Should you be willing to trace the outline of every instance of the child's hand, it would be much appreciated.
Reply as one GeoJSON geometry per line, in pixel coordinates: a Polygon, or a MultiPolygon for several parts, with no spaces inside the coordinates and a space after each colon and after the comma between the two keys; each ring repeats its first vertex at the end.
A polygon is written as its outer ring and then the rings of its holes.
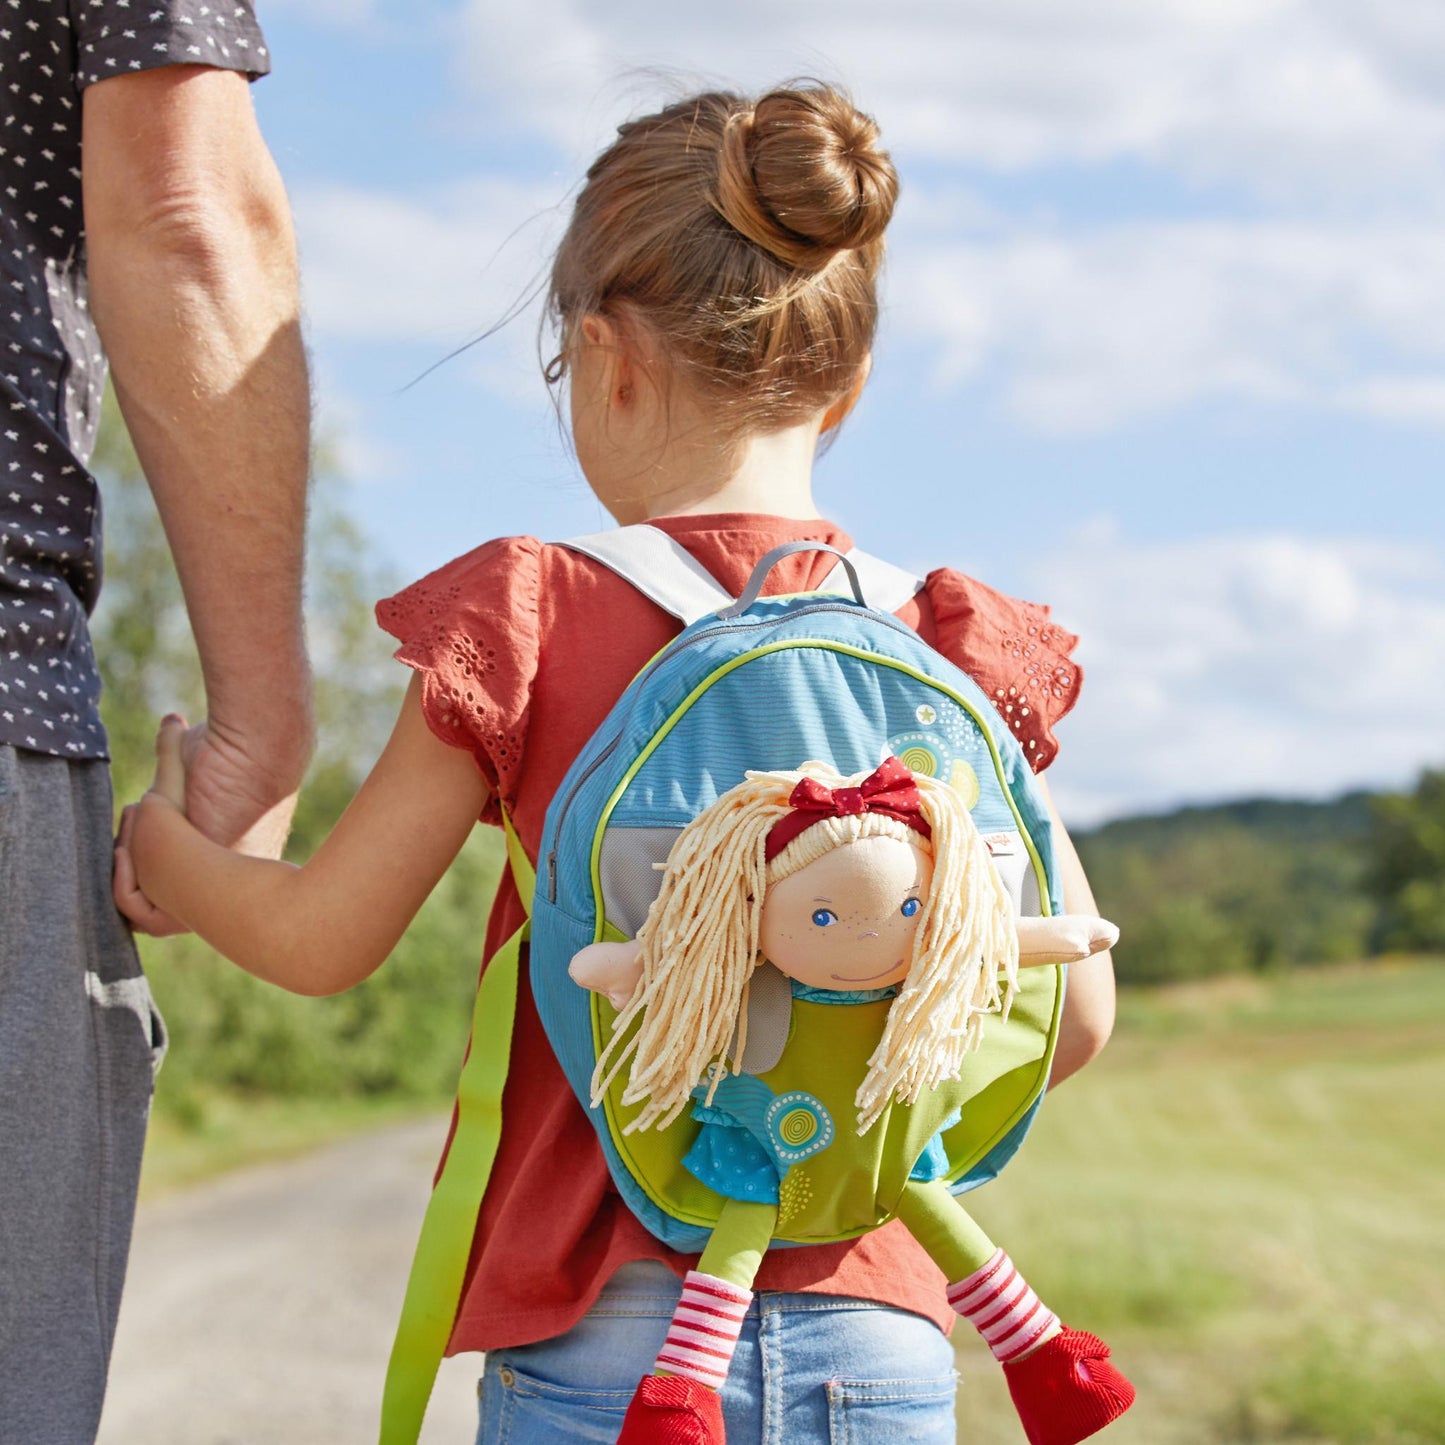
{"type": "Polygon", "coordinates": [[[113,894],[117,907],[136,929],[154,936],[167,936],[187,931],[185,926],[152,903],[140,886],[133,847],[136,828],[144,808],[167,808],[184,815],[187,768],[181,748],[188,729],[184,718],[171,713],[161,721],[156,740],[157,766],[152,785],[139,804],[129,805],[123,809],[115,851],[113,894]]]}
{"type": "Polygon", "coordinates": [[[154,778],[146,796],[157,796],[184,813],[186,809],[186,790],[188,767],[183,752],[183,743],[188,731],[185,719],[177,714],[169,714],[162,720],[157,733],[156,746],[157,764],[154,778]]]}

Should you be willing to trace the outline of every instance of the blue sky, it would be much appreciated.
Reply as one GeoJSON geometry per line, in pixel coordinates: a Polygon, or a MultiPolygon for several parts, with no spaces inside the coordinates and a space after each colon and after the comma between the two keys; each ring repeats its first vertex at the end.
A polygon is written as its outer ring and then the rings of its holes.
{"type": "Polygon", "coordinates": [[[641,0],[538,0],[522,8],[485,0],[259,0],[276,68],[254,94],[297,211],[322,419],[340,439],[359,517],[400,578],[416,575],[489,536],[524,531],[555,539],[604,524],[564,447],[535,362],[535,311],[408,387],[429,366],[500,319],[540,276],[580,172],[619,120],[668,98],[693,78],[753,87],[803,72],[844,80],[879,121],[906,186],[894,224],[877,365],[865,402],[819,470],[819,499],[870,549],[920,569],[950,564],[1044,602],[1084,638],[1085,702],[1065,724],[1055,792],[1074,821],[1262,791],[1319,797],[1352,785],[1400,784],[1445,752],[1445,323],[1445,8],[1428,0],[1098,1],[905,0],[886,9],[852,0],[666,7],[641,0]]]}

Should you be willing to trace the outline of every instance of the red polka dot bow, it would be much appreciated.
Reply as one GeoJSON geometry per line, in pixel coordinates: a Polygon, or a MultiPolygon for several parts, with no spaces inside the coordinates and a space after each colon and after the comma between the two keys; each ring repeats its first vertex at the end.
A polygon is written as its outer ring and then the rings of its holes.
{"type": "Polygon", "coordinates": [[[765,853],[770,862],[795,838],[810,827],[828,818],[854,816],[870,812],[892,817],[926,838],[931,836],[931,829],[922,812],[921,799],[913,774],[897,757],[889,756],[872,774],[857,785],[833,789],[813,778],[805,778],[797,784],[789,798],[791,812],[778,821],[769,832],[765,853]]]}

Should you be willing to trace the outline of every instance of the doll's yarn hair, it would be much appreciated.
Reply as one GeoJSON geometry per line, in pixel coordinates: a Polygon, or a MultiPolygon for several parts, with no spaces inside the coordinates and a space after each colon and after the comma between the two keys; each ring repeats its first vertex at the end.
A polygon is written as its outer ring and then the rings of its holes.
{"type": "Polygon", "coordinates": [[[670,855],[658,898],[638,934],[643,975],[594,1071],[592,1093],[596,1104],[630,1060],[633,1066],[621,1102],[643,1106],[627,1130],[667,1126],[682,1112],[700,1081],[709,1080],[708,1102],[726,1070],[738,1072],[746,1044],[749,983],[759,959],[760,918],[767,887],[841,846],[869,836],[889,836],[913,843],[933,856],[934,871],[915,935],[912,961],[856,1097],[859,1133],[865,1133],[895,1099],[911,1104],[925,1091],[959,1074],[966,1053],[978,1044],[986,1014],[1008,1010],[1017,981],[1017,941],[1012,906],[961,797],[947,784],[922,776],[915,778],[931,840],[891,817],[876,813],[827,818],[796,836],[770,864],[765,857],[768,832],[790,810],[789,799],[799,780],[811,776],[831,787],[857,785],[866,775],[845,779],[824,763],[808,763],[799,771],[750,773],[682,831],[670,855]],[[622,1042],[640,1014],[637,1032],[622,1042]]]}

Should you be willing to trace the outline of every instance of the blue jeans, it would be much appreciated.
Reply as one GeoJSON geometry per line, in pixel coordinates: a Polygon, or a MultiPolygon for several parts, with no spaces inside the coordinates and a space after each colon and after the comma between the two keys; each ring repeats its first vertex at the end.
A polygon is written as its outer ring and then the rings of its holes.
{"type": "MultiPolygon", "coordinates": [[[[760,1293],[748,1313],[722,1396],[730,1445],[955,1445],[953,1348],[933,1324],[919,1316],[866,1301],[813,1294],[760,1293]]],[[[608,1284],[593,1309],[567,1334],[547,1341],[488,1354],[480,1387],[480,1425],[476,1445],[553,1445],[566,1441],[614,1443],[639,1378],[650,1372],[680,1294],[680,1281],[662,1265],[645,1260],[622,1267],[608,1284]]]]}

